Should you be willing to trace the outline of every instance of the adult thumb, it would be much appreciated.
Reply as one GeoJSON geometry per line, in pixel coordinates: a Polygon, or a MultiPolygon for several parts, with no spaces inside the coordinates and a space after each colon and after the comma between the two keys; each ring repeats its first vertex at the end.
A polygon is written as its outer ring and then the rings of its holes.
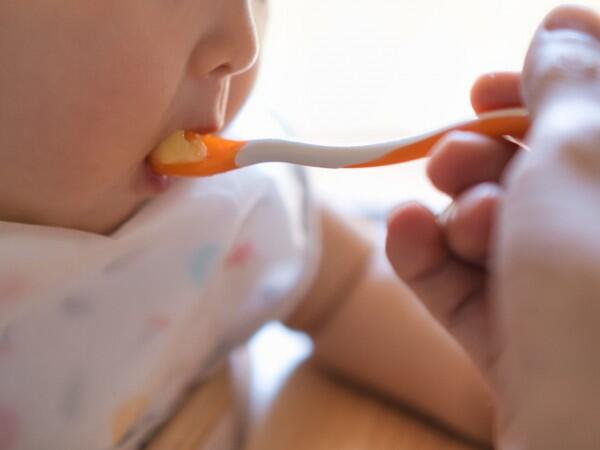
{"type": "Polygon", "coordinates": [[[552,11],[541,24],[536,33],[527,55],[523,72],[523,97],[527,106],[535,118],[545,104],[557,99],[564,101],[565,95],[570,96],[572,100],[586,100],[593,96],[596,103],[600,97],[600,16],[591,9],[572,6],[562,6],[552,11]]]}

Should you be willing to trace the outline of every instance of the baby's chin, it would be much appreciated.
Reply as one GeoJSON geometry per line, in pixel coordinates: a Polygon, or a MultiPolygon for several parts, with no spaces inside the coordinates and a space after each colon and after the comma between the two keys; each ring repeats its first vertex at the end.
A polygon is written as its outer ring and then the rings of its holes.
{"type": "Polygon", "coordinates": [[[165,177],[154,173],[144,164],[131,185],[126,188],[126,192],[115,193],[110,196],[113,200],[118,196],[122,196],[122,202],[120,204],[112,203],[107,204],[105,208],[100,208],[96,211],[97,215],[97,221],[90,223],[91,228],[86,230],[101,234],[108,235],[113,233],[130,220],[145,206],[151,201],[169,188],[173,181],[173,177],[165,177]]]}
{"type": "Polygon", "coordinates": [[[155,174],[146,162],[142,162],[138,170],[136,170],[129,182],[121,183],[105,195],[107,201],[102,204],[96,203],[96,207],[86,213],[85,220],[69,227],[89,232],[105,235],[110,235],[116,231],[133,217],[150,201],[168,189],[174,178],[155,174]]]}

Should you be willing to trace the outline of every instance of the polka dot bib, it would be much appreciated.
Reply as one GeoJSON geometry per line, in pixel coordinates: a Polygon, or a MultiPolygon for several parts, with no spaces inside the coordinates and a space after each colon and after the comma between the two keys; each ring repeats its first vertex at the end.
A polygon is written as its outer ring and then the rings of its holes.
{"type": "Polygon", "coordinates": [[[266,168],[254,168],[205,179],[177,181],[172,188],[151,202],[110,237],[59,228],[0,222],[0,450],[68,449],[75,450],[136,449],[172,411],[188,386],[206,378],[215,364],[266,321],[287,315],[313,276],[318,251],[314,212],[301,172],[274,164],[266,168]]]}

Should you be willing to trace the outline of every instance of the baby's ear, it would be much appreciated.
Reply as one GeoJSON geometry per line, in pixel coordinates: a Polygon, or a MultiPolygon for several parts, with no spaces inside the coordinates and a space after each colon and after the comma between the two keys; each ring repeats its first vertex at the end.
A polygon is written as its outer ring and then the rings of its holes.
{"type": "Polygon", "coordinates": [[[572,6],[562,6],[552,11],[545,19],[537,31],[528,52],[523,73],[523,95],[530,111],[535,115],[539,109],[541,104],[545,103],[558,93],[567,93],[581,99],[589,98],[590,95],[597,95],[600,99],[600,16],[590,9],[572,6]]]}
{"type": "Polygon", "coordinates": [[[471,103],[476,113],[480,114],[484,112],[500,109],[521,107],[523,104],[521,93],[521,74],[510,72],[495,72],[480,76],[475,82],[471,90],[471,103]]]}

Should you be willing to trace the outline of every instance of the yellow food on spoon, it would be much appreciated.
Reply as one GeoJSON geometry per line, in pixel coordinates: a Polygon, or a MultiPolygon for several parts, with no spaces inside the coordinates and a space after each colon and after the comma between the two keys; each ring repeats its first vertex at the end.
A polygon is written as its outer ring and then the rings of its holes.
{"type": "Polygon", "coordinates": [[[203,161],[207,156],[208,150],[202,139],[200,134],[193,132],[180,130],[173,133],[164,140],[150,155],[150,163],[154,166],[161,166],[175,164],[186,164],[203,161]]]}
{"type": "Polygon", "coordinates": [[[237,153],[246,143],[242,141],[232,141],[208,134],[202,135],[192,131],[176,131],[164,140],[149,156],[149,162],[152,168],[157,174],[175,176],[207,176],[229,171],[238,167],[235,161],[237,153]]]}

